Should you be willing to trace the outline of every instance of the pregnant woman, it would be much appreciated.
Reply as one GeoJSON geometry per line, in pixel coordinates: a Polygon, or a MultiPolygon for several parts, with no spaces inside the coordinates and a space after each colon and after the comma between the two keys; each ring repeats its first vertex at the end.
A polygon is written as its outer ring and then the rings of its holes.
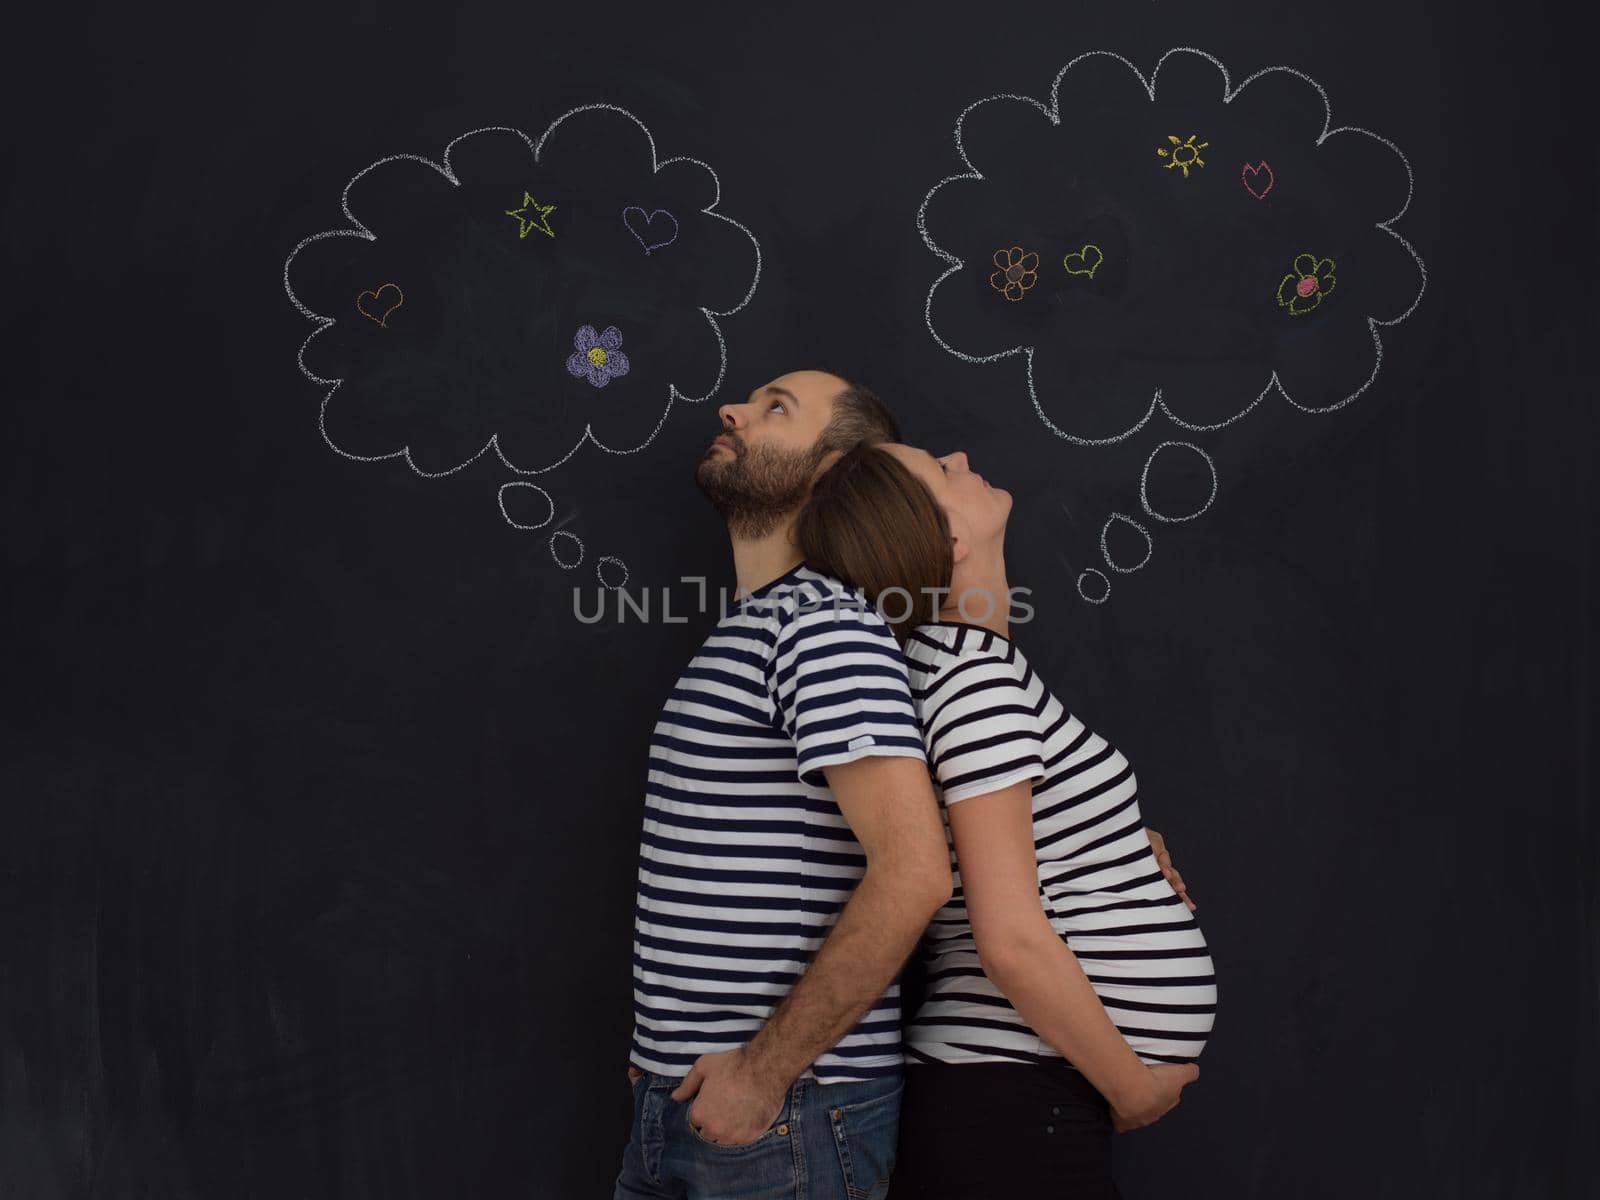
{"type": "Polygon", "coordinates": [[[1152,1123],[1177,1104],[1212,1026],[1217,998],[1211,960],[1195,917],[1165,879],[1143,828],[1133,771],[1123,756],[1059,703],[1010,636],[1003,540],[1012,497],[970,470],[962,452],[940,457],[892,443],[853,449],[820,479],[796,530],[808,564],[862,590],[880,609],[902,641],[953,855],[955,890],[922,939],[928,995],[905,1031],[907,1070],[892,1196],[977,1200],[1026,1197],[1116,1198],[1108,1151],[1111,1133],[1152,1123]]]}

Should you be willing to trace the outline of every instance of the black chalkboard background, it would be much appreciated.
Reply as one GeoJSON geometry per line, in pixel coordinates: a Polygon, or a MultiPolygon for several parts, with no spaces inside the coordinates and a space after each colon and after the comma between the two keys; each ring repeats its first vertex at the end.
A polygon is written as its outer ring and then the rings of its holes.
{"type": "MultiPolygon", "coordinates": [[[[1118,1140],[1117,1174],[1128,1197],[1570,1197],[1598,1195],[1588,1155],[1596,1126],[1595,837],[1589,769],[1596,235],[1595,92],[1585,43],[1553,5],[1117,3],[956,5],[554,6],[73,8],[8,16],[4,171],[6,696],[0,838],[0,1195],[19,1198],[608,1196],[626,1133],[631,905],[647,737],[660,702],[715,613],[677,624],[575,620],[573,586],[593,605],[599,556],[625,561],[631,590],[671,588],[676,613],[694,609],[691,576],[732,587],[724,533],[689,477],[723,401],[797,366],[824,365],[873,383],[921,445],[957,449],[1016,494],[1010,569],[1039,612],[1017,637],[1062,697],[1134,761],[1147,816],[1176,850],[1218,965],[1222,1008],[1199,1083],[1160,1126],[1118,1140]],[[1398,226],[1428,265],[1428,290],[1410,319],[1385,331],[1382,373],[1354,403],[1320,415],[1269,402],[1217,433],[1184,434],[1161,418],[1116,447],[1078,447],[1049,434],[1029,406],[1021,358],[969,365],[941,350],[923,325],[923,298],[942,267],[914,226],[927,189],[960,169],[951,132],[963,106],[999,91],[1043,97],[1060,67],[1083,50],[1114,49],[1147,71],[1174,45],[1208,50],[1235,78],[1281,63],[1317,79],[1342,122],[1389,137],[1411,160],[1416,196],[1398,226]],[[586,450],[549,475],[516,477],[489,454],[441,479],[335,455],[317,428],[322,393],[295,364],[311,325],[285,297],[283,263],[302,237],[342,225],[338,196],[353,173],[389,154],[439,156],[452,137],[491,124],[537,133],[567,109],[602,101],[635,113],[666,155],[704,159],[763,252],[760,287],[724,326],[728,371],[715,401],[676,404],[648,449],[627,457],[586,450]],[[1077,592],[1111,512],[1137,514],[1139,463],[1174,437],[1204,446],[1218,465],[1218,497],[1196,520],[1153,527],[1152,559],[1091,606],[1077,592]],[[555,517],[538,532],[502,520],[497,489],[520,477],[548,487],[555,517]],[[564,571],[546,544],[558,528],[583,538],[585,562],[564,571]]],[[[662,304],[594,300],[667,351],[686,342],[662,304]]],[[[457,300],[483,304],[482,368],[495,371],[497,304],[465,280],[457,300]]],[[[550,332],[556,379],[573,325],[550,332]]]]}

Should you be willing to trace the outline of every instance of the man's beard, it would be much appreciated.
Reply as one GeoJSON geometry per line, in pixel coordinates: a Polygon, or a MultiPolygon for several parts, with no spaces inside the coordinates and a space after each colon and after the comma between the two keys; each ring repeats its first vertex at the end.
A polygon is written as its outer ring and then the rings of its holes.
{"type": "Polygon", "coordinates": [[[804,451],[786,451],[767,446],[748,448],[738,442],[731,457],[719,457],[713,448],[697,465],[695,476],[697,485],[726,520],[731,535],[744,541],[762,538],[774,531],[784,517],[798,509],[808,497],[814,474],[828,451],[817,447],[804,451]]]}

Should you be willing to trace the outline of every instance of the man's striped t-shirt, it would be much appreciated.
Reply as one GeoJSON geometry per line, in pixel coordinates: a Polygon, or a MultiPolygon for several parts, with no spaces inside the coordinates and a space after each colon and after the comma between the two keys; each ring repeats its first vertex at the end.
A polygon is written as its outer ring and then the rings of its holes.
{"type": "MultiPolygon", "coordinates": [[[[823,768],[871,756],[925,757],[904,658],[882,615],[838,581],[801,565],[743,597],[722,617],[671,692],[652,735],[635,909],[633,1066],[660,1074],[683,1077],[700,1054],[733,1049],[749,1041],[809,964],[865,870],[865,856],[829,791],[823,768]]],[[[870,1079],[902,1069],[898,981],[806,1074],[823,1082],[870,1079]]]]}
{"type": "Polygon", "coordinates": [[[934,918],[921,945],[929,979],[926,999],[906,1031],[906,1052],[912,1060],[954,1063],[1060,1060],[1060,1052],[1038,1036],[981,969],[948,823],[948,805],[1031,780],[1035,860],[1040,903],[1052,926],[1076,956],[1115,1025],[1146,1064],[1196,1060],[1213,1025],[1217,996],[1212,963],[1197,921],[1164,878],[1144,831],[1133,770],[1121,754],[1061,706],[1013,643],[986,628],[958,621],[918,626],[907,643],[906,654],[932,772],[945,810],[955,881],[952,899],[934,918]]]}

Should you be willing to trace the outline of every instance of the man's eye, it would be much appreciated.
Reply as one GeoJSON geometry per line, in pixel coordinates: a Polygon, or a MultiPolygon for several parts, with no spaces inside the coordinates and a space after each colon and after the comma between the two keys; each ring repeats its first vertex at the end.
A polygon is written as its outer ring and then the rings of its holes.
{"type": "Polygon", "coordinates": [[[771,402],[771,406],[780,409],[778,410],[783,410],[783,403],[780,399],[775,399],[771,402]]]}

